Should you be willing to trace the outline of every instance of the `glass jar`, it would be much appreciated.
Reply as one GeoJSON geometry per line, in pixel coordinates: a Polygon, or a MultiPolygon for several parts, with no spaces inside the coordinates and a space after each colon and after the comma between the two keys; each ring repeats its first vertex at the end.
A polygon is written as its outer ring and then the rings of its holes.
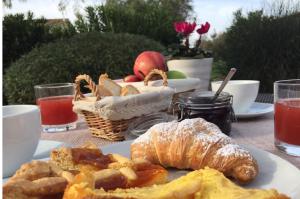
{"type": "Polygon", "coordinates": [[[150,128],[154,125],[159,123],[171,121],[175,119],[177,119],[173,117],[175,116],[169,115],[167,113],[160,112],[156,113],[146,115],[139,117],[132,122],[131,123],[128,128],[128,132],[133,135],[135,136],[139,136],[143,134],[150,128]]]}
{"type": "Polygon", "coordinates": [[[229,135],[231,130],[231,122],[235,120],[234,112],[232,106],[232,96],[228,93],[222,92],[216,100],[212,103],[212,98],[215,93],[210,91],[202,91],[200,92],[192,92],[179,94],[177,101],[173,107],[173,108],[177,109],[178,119],[180,121],[184,119],[198,118],[202,118],[217,125],[221,130],[224,134],[229,135]]]}

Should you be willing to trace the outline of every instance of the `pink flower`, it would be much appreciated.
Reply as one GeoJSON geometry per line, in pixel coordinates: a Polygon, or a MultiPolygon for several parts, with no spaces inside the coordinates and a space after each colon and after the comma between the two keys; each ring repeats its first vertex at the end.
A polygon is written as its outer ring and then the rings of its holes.
{"type": "Polygon", "coordinates": [[[207,33],[209,31],[210,25],[207,21],[205,24],[201,24],[201,28],[200,28],[196,30],[198,34],[201,34],[199,35],[207,33]]]}
{"type": "Polygon", "coordinates": [[[176,22],[174,23],[174,27],[176,31],[177,32],[183,34],[184,37],[185,35],[185,37],[192,33],[194,30],[196,26],[196,23],[195,22],[191,23],[185,22],[176,22]]]}

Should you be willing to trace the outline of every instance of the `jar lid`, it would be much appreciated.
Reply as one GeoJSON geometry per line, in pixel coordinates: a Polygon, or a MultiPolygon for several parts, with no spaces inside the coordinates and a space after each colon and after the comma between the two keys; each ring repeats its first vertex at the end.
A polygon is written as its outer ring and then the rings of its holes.
{"type": "Polygon", "coordinates": [[[222,104],[226,104],[230,102],[232,97],[229,93],[225,92],[221,92],[217,99],[213,102],[212,101],[213,98],[215,94],[215,92],[211,91],[202,91],[198,92],[191,92],[183,93],[179,94],[178,99],[179,103],[183,103],[187,105],[195,105],[200,106],[198,105],[208,106],[222,104]]]}

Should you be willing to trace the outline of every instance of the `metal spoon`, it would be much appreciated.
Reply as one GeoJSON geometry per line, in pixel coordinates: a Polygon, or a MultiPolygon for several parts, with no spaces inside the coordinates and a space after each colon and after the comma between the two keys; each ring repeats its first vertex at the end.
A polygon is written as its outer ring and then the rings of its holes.
{"type": "Polygon", "coordinates": [[[213,103],[218,97],[224,88],[227,84],[230,79],[232,78],[236,71],[236,68],[231,68],[225,79],[223,81],[219,88],[215,94],[211,101],[213,103]]]}

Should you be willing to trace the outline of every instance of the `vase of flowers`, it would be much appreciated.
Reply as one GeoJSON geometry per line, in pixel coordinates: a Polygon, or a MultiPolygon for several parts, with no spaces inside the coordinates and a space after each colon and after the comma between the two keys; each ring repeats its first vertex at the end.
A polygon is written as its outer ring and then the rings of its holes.
{"type": "Polygon", "coordinates": [[[196,29],[196,22],[191,23],[185,22],[175,22],[174,27],[176,31],[181,38],[181,43],[172,45],[168,49],[169,59],[167,62],[168,67],[170,71],[174,70],[182,72],[188,77],[199,78],[201,82],[198,89],[204,90],[208,90],[210,80],[212,64],[213,60],[211,52],[203,50],[201,47],[201,42],[202,36],[208,32],[211,25],[207,21],[205,24],[201,24],[200,28],[196,29]],[[190,35],[195,29],[199,35],[199,37],[194,46],[195,47],[191,47],[189,39],[190,35]]]}

